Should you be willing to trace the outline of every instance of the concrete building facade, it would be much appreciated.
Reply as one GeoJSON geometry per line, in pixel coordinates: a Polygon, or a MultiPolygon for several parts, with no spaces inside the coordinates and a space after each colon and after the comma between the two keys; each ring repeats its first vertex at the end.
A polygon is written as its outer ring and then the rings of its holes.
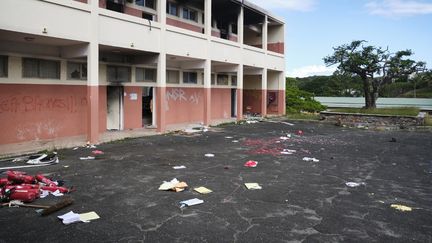
{"type": "Polygon", "coordinates": [[[285,81],[284,22],[263,9],[246,1],[235,0],[1,0],[0,8],[0,145],[82,136],[85,142],[98,143],[100,135],[110,130],[147,129],[154,128],[163,133],[169,126],[177,124],[199,123],[210,124],[216,120],[231,119],[242,120],[245,114],[256,113],[262,116],[285,114],[285,81]]]}

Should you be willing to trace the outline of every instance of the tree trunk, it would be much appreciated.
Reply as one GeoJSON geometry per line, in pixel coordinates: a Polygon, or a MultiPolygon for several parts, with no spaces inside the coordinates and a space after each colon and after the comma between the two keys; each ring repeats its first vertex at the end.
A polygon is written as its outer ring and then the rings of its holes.
{"type": "Polygon", "coordinates": [[[370,81],[366,78],[364,79],[363,80],[363,86],[364,90],[365,104],[364,108],[368,109],[373,108],[374,108],[375,103],[373,97],[372,86],[370,81]]]}

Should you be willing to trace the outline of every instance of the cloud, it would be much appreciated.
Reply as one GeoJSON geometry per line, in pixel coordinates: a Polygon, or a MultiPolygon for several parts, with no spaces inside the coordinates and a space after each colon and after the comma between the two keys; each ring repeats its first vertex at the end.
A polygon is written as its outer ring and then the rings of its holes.
{"type": "Polygon", "coordinates": [[[248,0],[251,2],[265,9],[273,10],[278,9],[297,11],[305,12],[313,10],[316,4],[317,0],[248,0]]]}
{"type": "Polygon", "coordinates": [[[370,1],[365,5],[371,15],[378,15],[388,17],[399,17],[421,15],[428,14],[432,14],[432,3],[428,3],[420,0],[382,0],[378,1],[370,1]]]}
{"type": "Polygon", "coordinates": [[[306,66],[298,68],[293,69],[292,71],[288,71],[287,76],[292,77],[299,77],[299,78],[318,75],[331,75],[337,69],[334,66],[328,67],[324,65],[309,65],[311,66],[306,66]]]}

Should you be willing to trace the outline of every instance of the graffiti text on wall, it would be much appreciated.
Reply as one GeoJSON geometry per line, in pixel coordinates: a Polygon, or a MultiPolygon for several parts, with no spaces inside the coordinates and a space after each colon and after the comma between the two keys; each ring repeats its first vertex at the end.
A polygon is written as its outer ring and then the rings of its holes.
{"type": "Polygon", "coordinates": [[[69,96],[61,98],[55,97],[49,97],[47,98],[36,95],[33,96],[29,95],[25,95],[23,96],[0,96],[0,113],[4,113],[8,112],[15,113],[38,112],[45,111],[63,111],[67,112],[74,113],[78,112],[82,106],[87,106],[87,100],[85,97],[81,97],[69,96]]]}

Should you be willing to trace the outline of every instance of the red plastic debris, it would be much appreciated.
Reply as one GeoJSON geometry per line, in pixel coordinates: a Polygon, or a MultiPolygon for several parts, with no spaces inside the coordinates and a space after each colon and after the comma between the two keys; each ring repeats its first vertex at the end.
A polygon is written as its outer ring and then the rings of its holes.
{"type": "Polygon", "coordinates": [[[304,133],[302,130],[298,130],[297,133],[297,135],[303,135],[304,133]]]}
{"type": "Polygon", "coordinates": [[[13,181],[15,183],[26,183],[31,184],[35,182],[35,177],[27,175],[26,174],[25,172],[15,171],[9,170],[11,171],[7,171],[8,180],[11,181],[13,181]]]}
{"type": "Polygon", "coordinates": [[[257,161],[250,160],[248,161],[243,165],[246,167],[256,167],[258,163],[257,161]]]}
{"type": "Polygon", "coordinates": [[[91,152],[95,155],[102,155],[105,153],[103,151],[99,150],[95,150],[91,152]]]}
{"type": "Polygon", "coordinates": [[[49,179],[40,174],[39,174],[37,175],[36,176],[36,180],[43,183],[48,186],[57,186],[57,184],[49,179]]]}

